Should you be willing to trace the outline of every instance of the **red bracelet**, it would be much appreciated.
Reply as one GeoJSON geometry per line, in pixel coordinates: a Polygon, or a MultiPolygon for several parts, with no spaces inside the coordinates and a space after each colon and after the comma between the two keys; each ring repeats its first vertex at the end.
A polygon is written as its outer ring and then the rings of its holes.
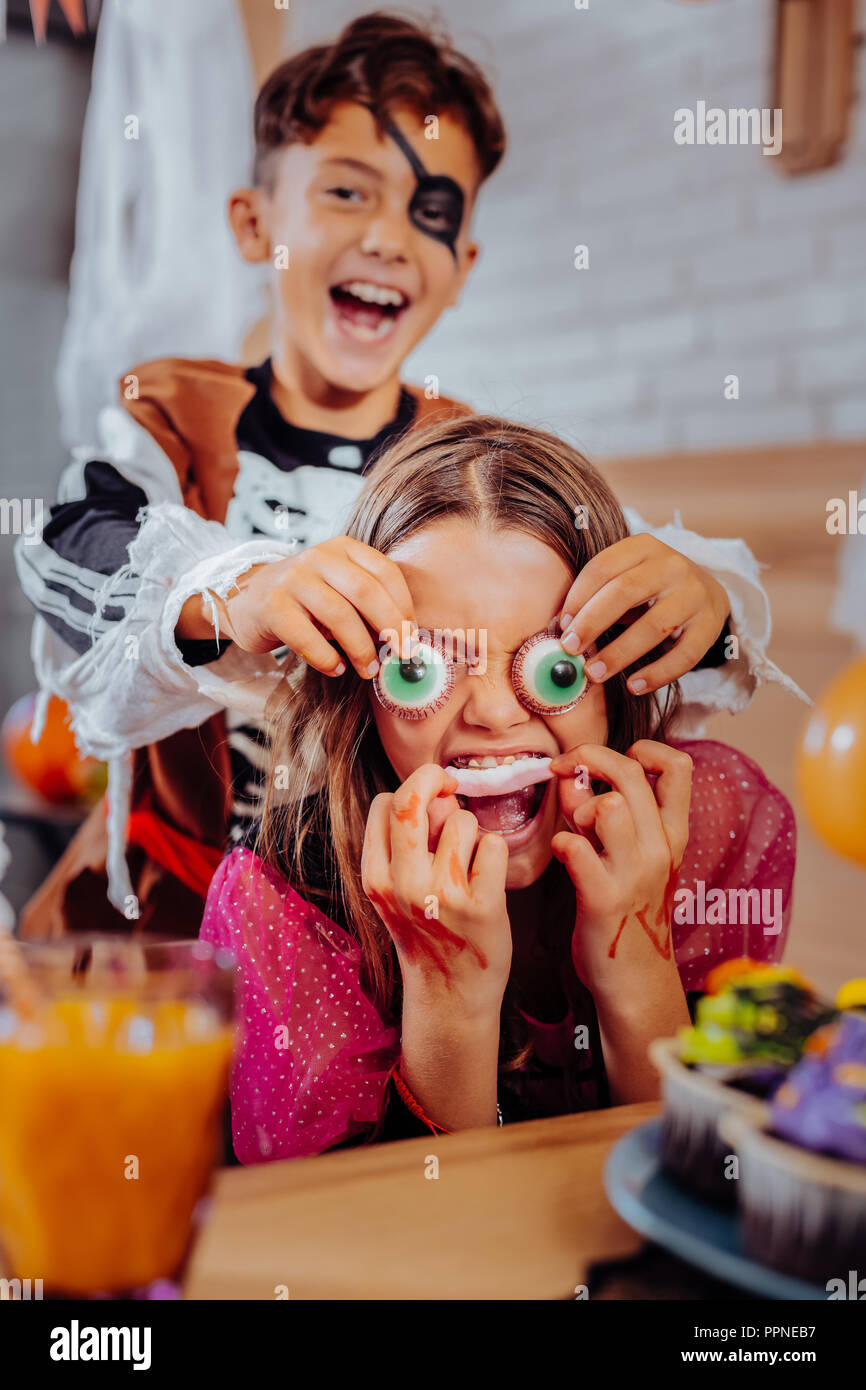
{"type": "Polygon", "coordinates": [[[411,1113],[425,1124],[434,1135],[448,1134],[453,1133],[429,1118],[406,1085],[399,1071],[399,1061],[393,1065],[391,1073],[398,1094],[402,1102],[411,1113]]]}

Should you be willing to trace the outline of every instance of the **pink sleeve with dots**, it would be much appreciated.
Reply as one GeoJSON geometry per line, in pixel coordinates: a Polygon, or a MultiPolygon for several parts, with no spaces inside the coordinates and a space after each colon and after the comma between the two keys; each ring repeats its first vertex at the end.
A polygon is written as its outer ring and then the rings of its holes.
{"type": "Polygon", "coordinates": [[[313,905],[301,898],[280,875],[247,849],[236,849],[225,859],[211,882],[200,937],[231,950],[238,960],[238,1006],[239,1034],[231,1084],[233,1138],[236,1155],[244,1164],[319,1153],[362,1132],[378,1121],[389,1073],[400,1049],[397,1028],[386,1026],[360,983],[360,949],[357,942],[313,905]]]}
{"type": "Polygon", "coordinates": [[[694,765],[689,840],[677,883],[673,909],[673,941],[682,983],[686,990],[700,989],[709,970],[720,961],[742,955],[765,961],[778,960],[782,955],[790,918],[796,850],[796,825],[791,805],[748,756],[728,746],[711,740],[692,740],[673,743],[692,757],[694,765]]]}

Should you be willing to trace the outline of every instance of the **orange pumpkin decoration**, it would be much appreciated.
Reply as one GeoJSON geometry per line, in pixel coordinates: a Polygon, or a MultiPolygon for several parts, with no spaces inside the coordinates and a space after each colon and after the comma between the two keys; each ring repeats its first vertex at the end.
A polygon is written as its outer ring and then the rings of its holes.
{"type": "Polygon", "coordinates": [[[6,766],[16,779],[52,804],[96,801],[105,790],[107,777],[105,764],[92,757],[82,755],[78,750],[70,724],[68,706],[54,695],[49,700],[43,734],[36,744],[31,742],[30,734],[35,712],[37,696],[30,693],[14,703],[4,719],[0,736],[6,766]]]}

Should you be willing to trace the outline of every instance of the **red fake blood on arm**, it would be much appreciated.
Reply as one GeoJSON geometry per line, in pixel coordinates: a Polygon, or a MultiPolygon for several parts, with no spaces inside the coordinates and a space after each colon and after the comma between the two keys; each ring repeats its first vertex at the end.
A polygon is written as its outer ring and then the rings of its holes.
{"type": "Polygon", "coordinates": [[[662,902],[656,915],[656,926],[660,927],[664,924],[667,928],[672,928],[672,916],[675,896],[679,874],[680,865],[672,865],[669,874],[662,902]]]}
{"type": "MultiPolygon", "coordinates": [[[[647,922],[646,917],[649,910],[649,904],[646,904],[643,909],[636,912],[636,917],[658,954],[664,959],[669,959],[671,953],[670,930],[669,924],[664,924],[661,936],[657,938],[653,930],[647,922]]],[[[656,922],[659,915],[662,915],[662,922],[664,918],[662,914],[657,914],[656,922]]]]}
{"type": "Polygon", "coordinates": [[[483,970],[487,968],[487,959],[476,945],[453,932],[435,917],[428,917],[423,909],[413,904],[409,919],[399,909],[392,894],[381,894],[370,892],[370,899],[393,938],[399,951],[410,964],[425,964],[438,970],[448,981],[451,977],[451,959],[464,950],[469,950],[483,970]]]}
{"type": "Polygon", "coordinates": [[[608,952],[609,958],[615,958],[616,951],[620,936],[627,920],[627,916],[624,916],[619,925],[608,952]]]}
{"type": "MultiPolygon", "coordinates": [[[[672,950],[670,920],[665,916],[664,908],[660,908],[656,916],[656,925],[663,925],[663,930],[661,936],[657,936],[647,920],[647,915],[649,911],[649,903],[634,913],[636,919],[648,937],[656,951],[664,959],[670,959],[672,950]]],[[[624,917],[618,927],[608,952],[609,958],[615,958],[617,946],[628,917],[624,917]]]]}

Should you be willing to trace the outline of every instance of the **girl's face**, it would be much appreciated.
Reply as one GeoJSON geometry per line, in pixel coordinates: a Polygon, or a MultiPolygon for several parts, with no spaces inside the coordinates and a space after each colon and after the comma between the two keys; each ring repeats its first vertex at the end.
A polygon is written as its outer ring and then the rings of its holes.
{"type": "MultiPolygon", "coordinates": [[[[603,686],[590,685],[577,707],[557,715],[534,713],[519,700],[512,683],[512,661],[525,640],[544,631],[560,611],[574,575],[554,551],[534,536],[512,529],[491,533],[461,519],[444,519],[419,532],[388,553],[402,570],[414,601],[416,621],[421,629],[464,634],[468,654],[486,651],[483,671],[469,675],[468,666],[460,666],[451,696],[425,718],[409,720],[384,708],[372,688],[370,692],[373,715],[385,753],[401,782],[422,765],[434,762],[446,767],[458,758],[504,757],[519,754],[557,755],[583,742],[606,743],[607,721],[603,686]]],[[[550,861],[552,836],[561,825],[556,777],[521,798],[491,797],[461,799],[478,818],[481,829],[502,833],[509,846],[508,888],[522,888],[538,880],[550,861]]]]}

